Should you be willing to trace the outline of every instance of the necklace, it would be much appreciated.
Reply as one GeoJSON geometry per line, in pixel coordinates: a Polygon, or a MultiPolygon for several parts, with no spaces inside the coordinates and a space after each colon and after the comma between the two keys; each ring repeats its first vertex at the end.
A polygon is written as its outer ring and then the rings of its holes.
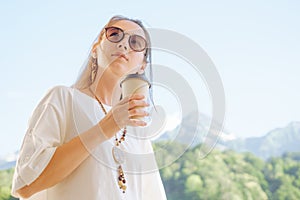
{"type": "MultiPolygon", "coordinates": [[[[112,149],[112,155],[114,159],[115,162],[119,165],[118,168],[118,184],[123,193],[125,193],[126,189],[127,189],[126,182],[124,174],[122,167],[122,164],[125,162],[124,157],[125,157],[123,152],[119,147],[121,143],[125,141],[125,138],[127,130],[125,126],[122,132],[122,135],[120,139],[118,139],[116,133],[115,136],[115,145],[112,149]]],[[[99,99],[91,89],[89,86],[89,90],[94,96],[100,105],[102,110],[103,111],[106,116],[107,114],[107,112],[104,107],[102,103],[99,99]]]]}

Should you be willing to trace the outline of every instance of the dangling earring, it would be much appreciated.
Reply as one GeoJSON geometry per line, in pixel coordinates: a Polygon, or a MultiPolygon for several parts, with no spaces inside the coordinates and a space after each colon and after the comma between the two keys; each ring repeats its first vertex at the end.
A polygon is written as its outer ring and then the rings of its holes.
{"type": "Polygon", "coordinates": [[[97,58],[93,57],[92,56],[92,60],[91,73],[90,78],[91,84],[94,82],[97,74],[98,69],[97,58]]]}
{"type": "Polygon", "coordinates": [[[137,72],[137,74],[143,74],[145,71],[145,67],[144,66],[140,68],[137,72]]]}

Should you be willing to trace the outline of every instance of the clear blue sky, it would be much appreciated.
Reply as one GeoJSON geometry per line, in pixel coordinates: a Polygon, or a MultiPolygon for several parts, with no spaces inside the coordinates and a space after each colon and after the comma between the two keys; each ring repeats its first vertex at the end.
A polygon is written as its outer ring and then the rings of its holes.
{"type": "Polygon", "coordinates": [[[284,126],[293,121],[300,121],[300,58],[300,25],[300,2],[295,0],[285,1],[261,1],[257,0],[249,1],[146,1],[101,1],[97,0],[73,1],[34,1],[30,0],[24,1],[11,0],[0,2],[0,46],[1,97],[0,118],[1,123],[0,140],[0,156],[19,149],[31,113],[38,102],[49,88],[59,84],[70,85],[74,82],[91,44],[98,32],[111,16],[118,14],[141,19],[148,27],[169,29],[184,34],[202,46],[214,62],[220,74],[224,85],[226,97],[226,117],[225,128],[239,137],[260,136],[275,128],[284,126]]]}

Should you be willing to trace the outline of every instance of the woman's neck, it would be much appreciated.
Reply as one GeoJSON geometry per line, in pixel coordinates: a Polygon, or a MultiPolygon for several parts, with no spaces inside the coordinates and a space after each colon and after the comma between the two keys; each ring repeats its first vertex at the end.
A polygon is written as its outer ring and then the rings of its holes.
{"type": "Polygon", "coordinates": [[[99,78],[96,79],[94,83],[90,86],[95,95],[96,95],[103,104],[109,105],[111,106],[118,102],[121,94],[121,89],[119,85],[120,81],[120,77],[112,73],[109,73],[109,70],[105,70],[102,74],[97,75],[99,78]]]}

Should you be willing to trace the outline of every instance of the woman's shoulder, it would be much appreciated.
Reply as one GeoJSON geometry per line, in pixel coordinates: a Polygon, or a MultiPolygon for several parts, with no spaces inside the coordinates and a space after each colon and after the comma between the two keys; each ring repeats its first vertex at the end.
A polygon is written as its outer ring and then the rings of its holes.
{"type": "Polygon", "coordinates": [[[66,101],[70,101],[72,96],[73,88],[68,86],[61,85],[57,85],[53,87],[48,89],[46,93],[42,99],[41,98],[40,104],[50,104],[55,105],[63,103],[63,105],[66,101]]]}
{"type": "Polygon", "coordinates": [[[62,85],[58,85],[54,86],[48,89],[48,93],[61,93],[59,94],[71,92],[73,89],[73,88],[68,86],[62,85]]]}

